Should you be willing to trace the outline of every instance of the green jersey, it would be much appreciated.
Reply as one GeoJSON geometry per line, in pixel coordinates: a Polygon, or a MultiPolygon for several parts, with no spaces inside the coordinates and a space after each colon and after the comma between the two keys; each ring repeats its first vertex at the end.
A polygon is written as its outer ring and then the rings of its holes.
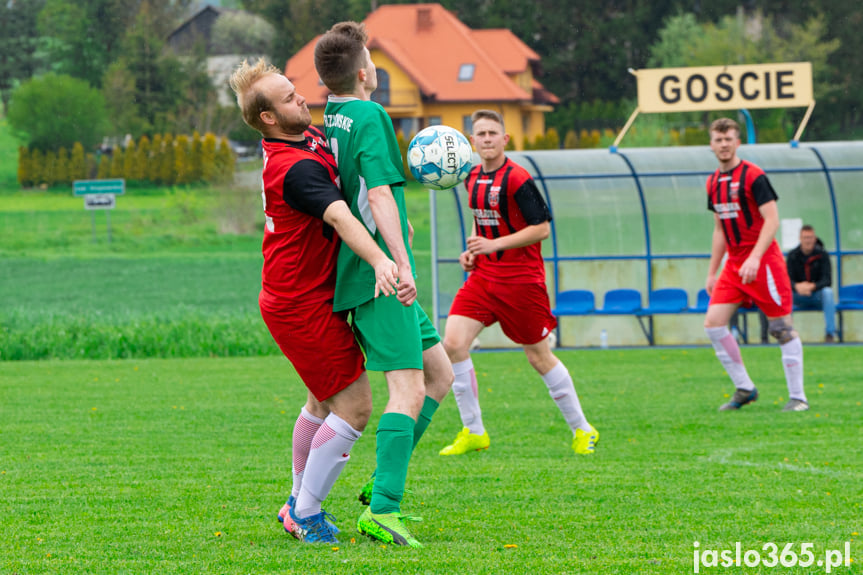
{"type": "MultiPolygon", "coordinates": [[[[368,190],[381,185],[389,185],[398,208],[403,238],[412,270],[415,266],[408,240],[408,229],[404,195],[405,178],[400,150],[391,120],[385,110],[377,103],[356,98],[330,96],[324,114],[325,135],[337,162],[342,191],[353,215],[365,225],[377,243],[388,256],[393,258],[374,221],[368,199],[368,190]]],[[[342,243],[339,250],[334,305],[334,311],[352,309],[374,298],[375,270],[353,252],[346,244],[342,243]]]]}

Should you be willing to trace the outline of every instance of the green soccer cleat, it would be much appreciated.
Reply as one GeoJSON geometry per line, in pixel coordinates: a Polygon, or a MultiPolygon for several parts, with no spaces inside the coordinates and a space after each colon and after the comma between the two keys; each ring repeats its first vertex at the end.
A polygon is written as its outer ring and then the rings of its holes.
{"type": "Polygon", "coordinates": [[[572,448],[576,454],[593,454],[595,450],[595,447],[599,440],[599,433],[591,424],[589,433],[577,428],[572,444],[572,448]]]}
{"type": "Polygon", "coordinates": [[[759,394],[757,388],[753,388],[752,390],[748,390],[736,389],[735,392],[730,401],[720,406],[719,411],[738,410],[743,406],[749,403],[751,403],[757,400],[759,394]]]}
{"type": "Polygon", "coordinates": [[[369,505],[371,501],[375,478],[374,474],[362,488],[358,495],[358,499],[362,505],[369,505]]]}
{"type": "Polygon", "coordinates": [[[441,455],[459,455],[464,454],[470,451],[477,451],[490,448],[490,440],[487,430],[481,435],[471,433],[468,427],[464,427],[458,434],[454,442],[442,449],[439,453],[441,455]]]}
{"type": "Polygon", "coordinates": [[[409,546],[413,548],[422,548],[422,544],[411,535],[404,522],[409,521],[421,521],[421,518],[405,515],[401,513],[373,514],[368,506],[358,520],[357,528],[360,533],[382,542],[402,546],[409,546]]]}

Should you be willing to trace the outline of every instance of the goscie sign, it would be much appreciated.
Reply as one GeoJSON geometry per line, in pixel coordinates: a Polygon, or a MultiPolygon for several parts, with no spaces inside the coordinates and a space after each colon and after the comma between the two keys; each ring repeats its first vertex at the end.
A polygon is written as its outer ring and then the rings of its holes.
{"type": "Polygon", "coordinates": [[[641,112],[656,113],[718,110],[749,108],[776,108],[809,106],[813,100],[812,75],[811,62],[792,63],[651,69],[637,71],[638,107],[641,112]]]}

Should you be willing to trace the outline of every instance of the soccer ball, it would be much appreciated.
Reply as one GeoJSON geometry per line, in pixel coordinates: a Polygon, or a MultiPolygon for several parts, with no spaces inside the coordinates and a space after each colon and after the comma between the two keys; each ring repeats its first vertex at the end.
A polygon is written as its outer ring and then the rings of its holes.
{"type": "Polygon", "coordinates": [[[409,145],[407,153],[408,166],[414,178],[424,186],[438,190],[450,189],[465,180],[472,166],[472,148],[466,137],[459,130],[443,125],[437,125],[425,128],[415,135],[409,145]]]}

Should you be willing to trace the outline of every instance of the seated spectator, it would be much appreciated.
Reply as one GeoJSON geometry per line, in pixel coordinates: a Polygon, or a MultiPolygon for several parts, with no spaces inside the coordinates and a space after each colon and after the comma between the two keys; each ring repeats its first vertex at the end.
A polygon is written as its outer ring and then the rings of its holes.
{"type": "Polygon", "coordinates": [[[803,225],[800,234],[800,245],[788,253],[787,266],[792,285],[794,305],[800,309],[809,310],[823,309],[825,318],[825,342],[832,343],[835,339],[836,332],[835,321],[835,303],[831,283],[831,265],[829,255],[811,225],[803,225]]]}

